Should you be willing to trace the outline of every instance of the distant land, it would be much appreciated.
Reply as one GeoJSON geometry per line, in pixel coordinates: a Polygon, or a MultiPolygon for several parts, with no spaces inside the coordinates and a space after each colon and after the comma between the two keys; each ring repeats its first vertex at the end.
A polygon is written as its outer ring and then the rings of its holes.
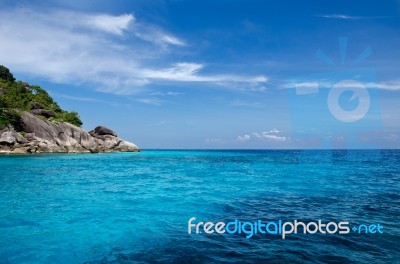
{"type": "Polygon", "coordinates": [[[16,81],[12,73],[4,66],[0,64],[0,154],[57,153],[87,153],[110,152],[136,152],[141,150],[136,145],[132,143],[119,138],[113,130],[103,126],[98,126],[91,131],[87,132],[81,128],[82,122],[77,112],[71,112],[63,110],[49,95],[46,91],[39,86],[29,84],[22,81],[16,81]]]}

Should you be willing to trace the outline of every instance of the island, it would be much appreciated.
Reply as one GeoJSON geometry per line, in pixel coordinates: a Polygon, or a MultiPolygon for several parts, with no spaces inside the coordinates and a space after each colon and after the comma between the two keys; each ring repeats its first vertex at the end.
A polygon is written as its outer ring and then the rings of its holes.
{"type": "Polygon", "coordinates": [[[31,85],[22,81],[16,81],[12,73],[4,66],[0,65],[0,154],[20,154],[53,153],[88,153],[111,152],[137,152],[141,150],[133,143],[124,140],[118,137],[114,131],[104,126],[98,126],[93,130],[88,132],[81,128],[82,123],[77,112],[69,112],[62,109],[44,89],[36,85],[31,85]]]}

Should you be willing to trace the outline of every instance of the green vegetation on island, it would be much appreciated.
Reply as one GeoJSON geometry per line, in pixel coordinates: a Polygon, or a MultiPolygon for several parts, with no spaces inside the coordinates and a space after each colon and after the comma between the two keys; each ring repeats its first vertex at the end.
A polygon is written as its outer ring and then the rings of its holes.
{"type": "Polygon", "coordinates": [[[12,73],[7,68],[0,64],[0,130],[11,126],[19,132],[20,117],[22,111],[29,111],[42,118],[55,122],[62,121],[67,122],[80,127],[82,123],[77,112],[69,112],[62,109],[60,107],[50,96],[46,91],[39,86],[35,85],[29,85],[28,83],[20,81],[16,81],[12,73]]]}

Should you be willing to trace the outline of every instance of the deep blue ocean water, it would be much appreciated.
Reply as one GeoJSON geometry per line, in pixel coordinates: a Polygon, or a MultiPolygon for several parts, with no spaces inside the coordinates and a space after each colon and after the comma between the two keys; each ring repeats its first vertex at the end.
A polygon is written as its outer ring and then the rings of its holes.
{"type": "Polygon", "coordinates": [[[345,151],[187,151],[152,151],[132,153],[11,156],[0,156],[0,263],[213,263],[400,263],[400,151],[386,150],[377,155],[371,151],[354,151],[351,156],[345,151]],[[346,235],[332,234],[291,234],[283,240],[280,235],[258,234],[248,239],[242,234],[188,234],[188,219],[195,216],[197,221],[264,220],[343,221],[348,221],[352,224],[382,224],[384,234],[359,234],[353,231],[346,235]]]}

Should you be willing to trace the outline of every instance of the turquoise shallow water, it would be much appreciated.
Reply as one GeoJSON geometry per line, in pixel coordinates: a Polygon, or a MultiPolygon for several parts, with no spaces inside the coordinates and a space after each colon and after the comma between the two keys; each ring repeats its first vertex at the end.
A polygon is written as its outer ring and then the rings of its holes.
{"type": "Polygon", "coordinates": [[[399,263],[400,255],[400,151],[383,151],[378,158],[370,159],[375,154],[370,151],[355,151],[350,160],[344,151],[270,151],[145,151],[138,153],[65,155],[0,156],[0,263],[152,263],[156,262],[185,263],[254,263],[258,262],[291,263],[399,263]],[[343,221],[348,221],[352,224],[368,224],[379,223],[383,226],[384,234],[360,234],[352,232],[346,235],[292,234],[283,241],[279,235],[255,235],[247,240],[243,234],[187,234],[187,224],[190,217],[196,217],[200,221],[228,221],[237,219],[245,221],[266,220],[343,221]]]}

